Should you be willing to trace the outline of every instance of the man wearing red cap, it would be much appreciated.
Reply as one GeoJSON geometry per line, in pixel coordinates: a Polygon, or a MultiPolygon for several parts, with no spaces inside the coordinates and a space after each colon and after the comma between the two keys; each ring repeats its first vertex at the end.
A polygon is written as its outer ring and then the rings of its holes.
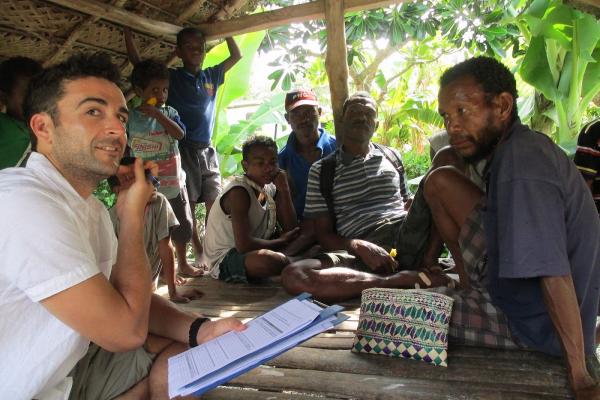
{"type": "Polygon", "coordinates": [[[286,171],[290,180],[290,184],[292,191],[294,208],[300,221],[303,217],[309,168],[315,162],[336,150],[336,139],[319,127],[319,119],[321,112],[315,93],[311,89],[298,88],[287,93],[285,101],[285,117],[292,129],[287,142],[278,155],[278,161],[280,168],[286,171]]]}

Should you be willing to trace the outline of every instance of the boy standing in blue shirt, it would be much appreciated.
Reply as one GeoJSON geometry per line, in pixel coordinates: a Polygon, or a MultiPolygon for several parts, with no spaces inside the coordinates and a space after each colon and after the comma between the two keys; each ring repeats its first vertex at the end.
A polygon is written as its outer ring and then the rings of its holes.
{"type": "MultiPolygon", "coordinates": [[[[217,66],[201,69],[206,53],[206,42],[201,30],[189,27],[178,32],[176,53],[183,63],[183,67],[170,70],[170,90],[167,103],[177,109],[186,128],[186,136],[180,143],[182,166],[186,174],[186,183],[193,222],[192,244],[196,252],[197,264],[205,264],[201,245],[198,235],[195,218],[196,204],[204,201],[208,215],[214,201],[221,191],[221,179],[216,151],[210,144],[214,124],[217,88],[224,82],[224,74],[236,64],[242,57],[239,49],[233,38],[226,38],[230,56],[217,66]]],[[[130,31],[125,30],[125,37],[130,61],[135,63],[139,58],[130,31]]],[[[187,264],[186,257],[178,260],[180,265],[187,264]]]]}

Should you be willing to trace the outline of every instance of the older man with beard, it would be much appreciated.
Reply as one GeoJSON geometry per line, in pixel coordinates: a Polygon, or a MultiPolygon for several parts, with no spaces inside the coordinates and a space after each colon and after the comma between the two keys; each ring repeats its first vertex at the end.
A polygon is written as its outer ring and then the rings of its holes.
{"type": "Polygon", "coordinates": [[[440,272],[418,271],[399,271],[399,264],[389,253],[394,248],[400,252],[411,245],[402,241],[402,228],[409,199],[407,193],[404,176],[385,152],[394,152],[396,160],[401,159],[395,150],[373,146],[371,139],[377,127],[377,104],[367,93],[360,92],[348,97],[343,106],[343,130],[344,144],[328,157],[335,157],[335,166],[331,193],[334,216],[330,211],[320,185],[326,158],[315,162],[310,169],[306,199],[305,217],[314,221],[316,236],[320,245],[326,252],[312,258],[291,263],[282,271],[282,284],[290,294],[307,291],[317,298],[329,301],[337,301],[359,296],[364,289],[375,287],[409,288],[445,285],[450,280],[440,272]]]}
{"type": "Polygon", "coordinates": [[[449,334],[468,343],[512,348],[523,347],[566,357],[569,380],[577,398],[599,398],[600,390],[590,374],[598,363],[595,357],[595,328],[600,286],[600,225],[589,190],[572,161],[547,136],[531,130],[519,120],[516,105],[517,92],[514,76],[505,66],[492,58],[478,57],[456,65],[442,74],[438,109],[444,120],[452,148],[467,162],[487,161],[484,176],[486,188],[485,193],[454,167],[441,167],[429,173],[425,185],[425,195],[440,235],[451,251],[458,269],[464,272],[463,285],[470,288],[459,291],[437,288],[456,299],[449,334]]]}

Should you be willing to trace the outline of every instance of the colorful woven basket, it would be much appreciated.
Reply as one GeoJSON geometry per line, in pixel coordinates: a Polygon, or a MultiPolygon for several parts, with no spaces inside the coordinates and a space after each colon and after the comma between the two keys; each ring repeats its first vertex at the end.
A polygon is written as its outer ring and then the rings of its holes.
{"type": "Polygon", "coordinates": [[[447,366],[447,338],[453,299],[449,296],[423,290],[411,290],[374,288],[363,290],[362,296],[359,321],[352,349],[353,352],[377,354],[414,359],[440,366],[447,366]]]}

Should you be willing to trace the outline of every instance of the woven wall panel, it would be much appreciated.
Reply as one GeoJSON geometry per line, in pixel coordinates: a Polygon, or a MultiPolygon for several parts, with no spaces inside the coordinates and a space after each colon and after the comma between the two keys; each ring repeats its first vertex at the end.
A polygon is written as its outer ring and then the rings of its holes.
{"type": "Polygon", "coordinates": [[[25,56],[40,61],[42,61],[52,53],[53,48],[48,41],[35,37],[31,35],[27,35],[12,31],[10,32],[2,29],[0,32],[0,59],[4,59],[17,56],[25,56]]]}
{"type": "MultiPolygon", "coordinates": [[[[119,64],[124,71],[128,68],[122,30],[119,25],[100,18],[94,22],[91,16],[68,8],[64,8],[43,0],[0,0],[0,60],[19,55],[27,56],[43,62],[50,60],[56,62],[66,59],[69,55],[79,51],[104,51],[120,60],[119,64]],[[73,42],[68,48],[61,48],[66,41],[73,42]]],[[[196,9],[195,13],[183,23],[177,20],[182,13],[186,12],[196,0],[127,0],[123,1],[97,0],[102,2],[116,4],[126,10],[159,21],[186,26],[203,23],[220,10],[227,0],[204,0],[196,9]]],[[[152,57],[165,61],[169,59],[173,53],[176,44],[169,39],[158,39],[150,35],[134,32],[134,39],[144,58],[152,57]]],[[[250,0],[236,15],[248,12],[256,7],[260,0],[250,0]]],[[[180,65],[178,60],[174,66],[180,65]]]]}
{"type": "Polygon", "coordinates": [[[95,44],[100,45],[104,48],[110,49],[124,54],[126,51],[124,41],[122,28],[109,22],[103,20],[99,20],[87,29],[83,31],[79,37],[78,42],[89,44],[95,44]]]}
{"type": "Polygon", "coordinates": [[[67,11],[60,8],[41,1],[21,0],[2,0],[2,11],[0,14],[0,25],[14,27],[19,30],[51,35],[56,36],[64,36],[77,24],[85,17],[81,14],[67,11]]]}

